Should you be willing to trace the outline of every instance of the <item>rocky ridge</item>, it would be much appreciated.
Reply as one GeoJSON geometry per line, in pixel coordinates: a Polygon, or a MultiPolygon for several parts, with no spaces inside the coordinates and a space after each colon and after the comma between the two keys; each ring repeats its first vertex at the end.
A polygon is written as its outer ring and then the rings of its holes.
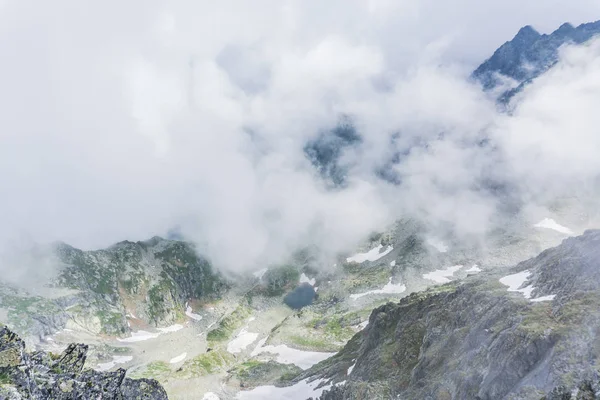
{"type": "Polygon", "coordinates": [[[566,44],[581,44],[600,34],[600,21],[583,24],[576,27],[568,23],[563,24],[556,30],[550,34],[541,34],[529,25],[521,28],[515,37],[498,48],[490,58],[483,63],[473,72],[472,77],[481,83],[485,90],[503,89],[499,95],[499,102],[508,103],[513,96],[518,93],[529,83],[555,65],[558,60],[560,47],[566,44]],[[512,87],[506,89],[507,84],[512,87]]]}

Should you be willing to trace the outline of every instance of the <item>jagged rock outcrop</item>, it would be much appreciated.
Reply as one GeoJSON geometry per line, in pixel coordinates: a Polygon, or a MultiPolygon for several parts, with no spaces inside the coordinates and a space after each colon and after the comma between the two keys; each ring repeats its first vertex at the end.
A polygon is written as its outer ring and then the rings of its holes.
{"type": "Polygon", "coordinates": [[[122,369],[112,372],[98,372],[90,369],[84,370],[88,347],[83,344],[72,344],[59,356],[42,351],[31,353],[26,352],[24,341],[6,327],[2,327],[0,331],[0,398],[13,400],[22,399],[113,399],[118,400],[137,399],[149,399],[164,400],[168,399],[165,391],[157,381],[149,379],[132,380],[125,377],[126,371],[122,369]]]}
{"type": "Polygon", "coordinates": [[[374,310],[365,329],[359,333],[335,356],[319,364],[296,379],[323,379],[327,382],[347,382],[324,393],[320,400],[412,398],[427,399],[545,399],[599,398],[600,320],[600,231],[587,231],[583,236],[567,239],[560,246],[544,251],[540,255],[513,268],[469,277],[463,282],[454,282],[406,297],[397,304],[389,303],[374,310]],[[503,276],[520,272],[528,277],[521,287],[531,289],[531,299],[518,292],[511,292],[498,280],[503,276]]]}
{"type": "Polygon", "coordinates": [[[499,100],[506,103],[528,83],[548,70],[558,61],[559,49],[562,45],[570,43],[579,44],[584,43],[600,33],[600,21],[583,24],[576,27],[568,23],[563,24],[560,28],[550,34],[540,34],[530,26],[523,27],[512,40],[505,43],[487,60],[474,71],[473,78],[480,82],[485,90],[490,90],[503,85],[507,79],[513,80],[515,84],[513,88],[505,91],[500,95],[499,100]]]}

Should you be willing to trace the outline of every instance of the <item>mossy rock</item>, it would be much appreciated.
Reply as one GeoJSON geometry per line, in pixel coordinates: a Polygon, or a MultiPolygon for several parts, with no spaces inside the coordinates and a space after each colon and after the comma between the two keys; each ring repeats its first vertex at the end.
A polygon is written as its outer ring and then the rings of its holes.
{"type": "Polygon", "coordinates": [[[173,372],[169,364],[163,361],[156,361],[148,364],[143,367],[131,372],[130,376],[135,379],[144,378],[156,379],[160,382],[167,382],[169,378],[173,372]]]}
{"type": "Polygon", "coordinates": [[[249,360],[235,367],[229,371],[231,375],[240,381],[240,386],[246,388],[251,388],[264,385],[282,385],[289,382],[302,373],[302,369],[292,364],[281,364],[274,361],[263,362],[254,360],[249,360]]]}
{"type": "Polygon", "coordinates": [[[207,337],[207,342],[222,342],[227,340],[232,337],[233,333],[244,325],[245,320],[250,316],[251,311],[247,306],[242,305],[238,307],[230,314],[225,317],[219,322],[217,327],[208,332],[207,337]]]}
{"type": "Polygon", "coordinates": [[[181,368],[177,373],[179,376],[188,378],[213,374],[217,372],[227,370],[235,361],[233,356],[225,350],[218,348],[185,361],[181,368]]]}

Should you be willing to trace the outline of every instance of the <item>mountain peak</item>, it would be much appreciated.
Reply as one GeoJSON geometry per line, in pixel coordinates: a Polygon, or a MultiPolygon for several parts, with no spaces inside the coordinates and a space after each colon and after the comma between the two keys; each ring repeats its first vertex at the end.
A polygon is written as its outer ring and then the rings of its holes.
{"type": "Polygon", "coordinates": [[[600,33],[600,22],[586,23],[576,27],[569,23],[564,23],[551,34],[541,34],[530,25],[523,26],[513,39],[505,43],[495,51],[493,55],[474,71],[473,77],[480,82],[485,90],[490,90],[501,87],[511,80],[515,83],[514,87],[506,89],[498,98],[499,101],[505,103],[534,79],[545,72],[558,62],[559,56],[558,48],[566,43],[582,44],[600,33]]]}
{"type": "Polygon", "coordinates": [[[571,31],[575,29],[575,28],[571,23],[567,22],[565,22],[558,28],[556,32],[561,31],[571,31]]]}
{"type": "Polygon", "coordinates": [[[523,39],[536,39],[542,35],[530,25],[526,25],[520,29],[514,39],[518,39],[516,40],[523,39]]]}

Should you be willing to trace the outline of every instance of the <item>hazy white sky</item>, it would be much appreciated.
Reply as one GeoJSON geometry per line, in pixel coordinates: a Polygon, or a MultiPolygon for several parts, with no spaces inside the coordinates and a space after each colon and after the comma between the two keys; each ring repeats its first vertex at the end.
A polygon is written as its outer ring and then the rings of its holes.
{"type": "Polygon", "coordinates": [[[525,23],[547,33],[566,21],[577,23],[600,19],[600,2],[589,0],[482,1],[470,0],[341,0],[171,1],[143,0],[104,2],[4,0],[0,4],[0,184],[0,243],[26,236],[38,241],[62,240],[88,249],[125,239],[142,240],[179,224],[218,263],[234,269],[279,259],[301,243],[318,242],[335,251],[348,249],[368,233],[403,213],[415,213],[456,224],[458,231],[483,232],[496,204],[468,190],[480,168],[490,168],[488,156],[459,144],[486,129],[499,136],[514,158],[503,174],[518,178],[519,183],[546,188],[553,172],[566,180],[596,164],[589,148],[579,149],[593,131],[597,76],[597,47],[570,53],[567,66],[527,92],[522,109],[511,119],[499,115],[482,93],[463,78],[525,23]],[[302,154],[302,145],[325,127],[331,127],[342,112],[352,114],[366,139],[357,161],[347,190],[328,192],[302,154]],[[426,154],[416,154],[399,167],[407,182],[401,190],[377,183],[367,172],[390,152],[389,133],[403,131],[404,137],[432,140],[442,131],[449,132],[449,140],[434,141],[426,154]],[[531,149],[546,141],[548,133],[553,140],[535,156],[549,166],[530,174],[531,149]],[[564,152],[565,129],[580,139],[564,152]],[[575,106],[564,107],[565,95],[572,96],[575,106]],[[556,158],[574,168],[557,168],[556,158]],[[571,159],[581,151],[584,158],[574,164],[571,159]]]}

